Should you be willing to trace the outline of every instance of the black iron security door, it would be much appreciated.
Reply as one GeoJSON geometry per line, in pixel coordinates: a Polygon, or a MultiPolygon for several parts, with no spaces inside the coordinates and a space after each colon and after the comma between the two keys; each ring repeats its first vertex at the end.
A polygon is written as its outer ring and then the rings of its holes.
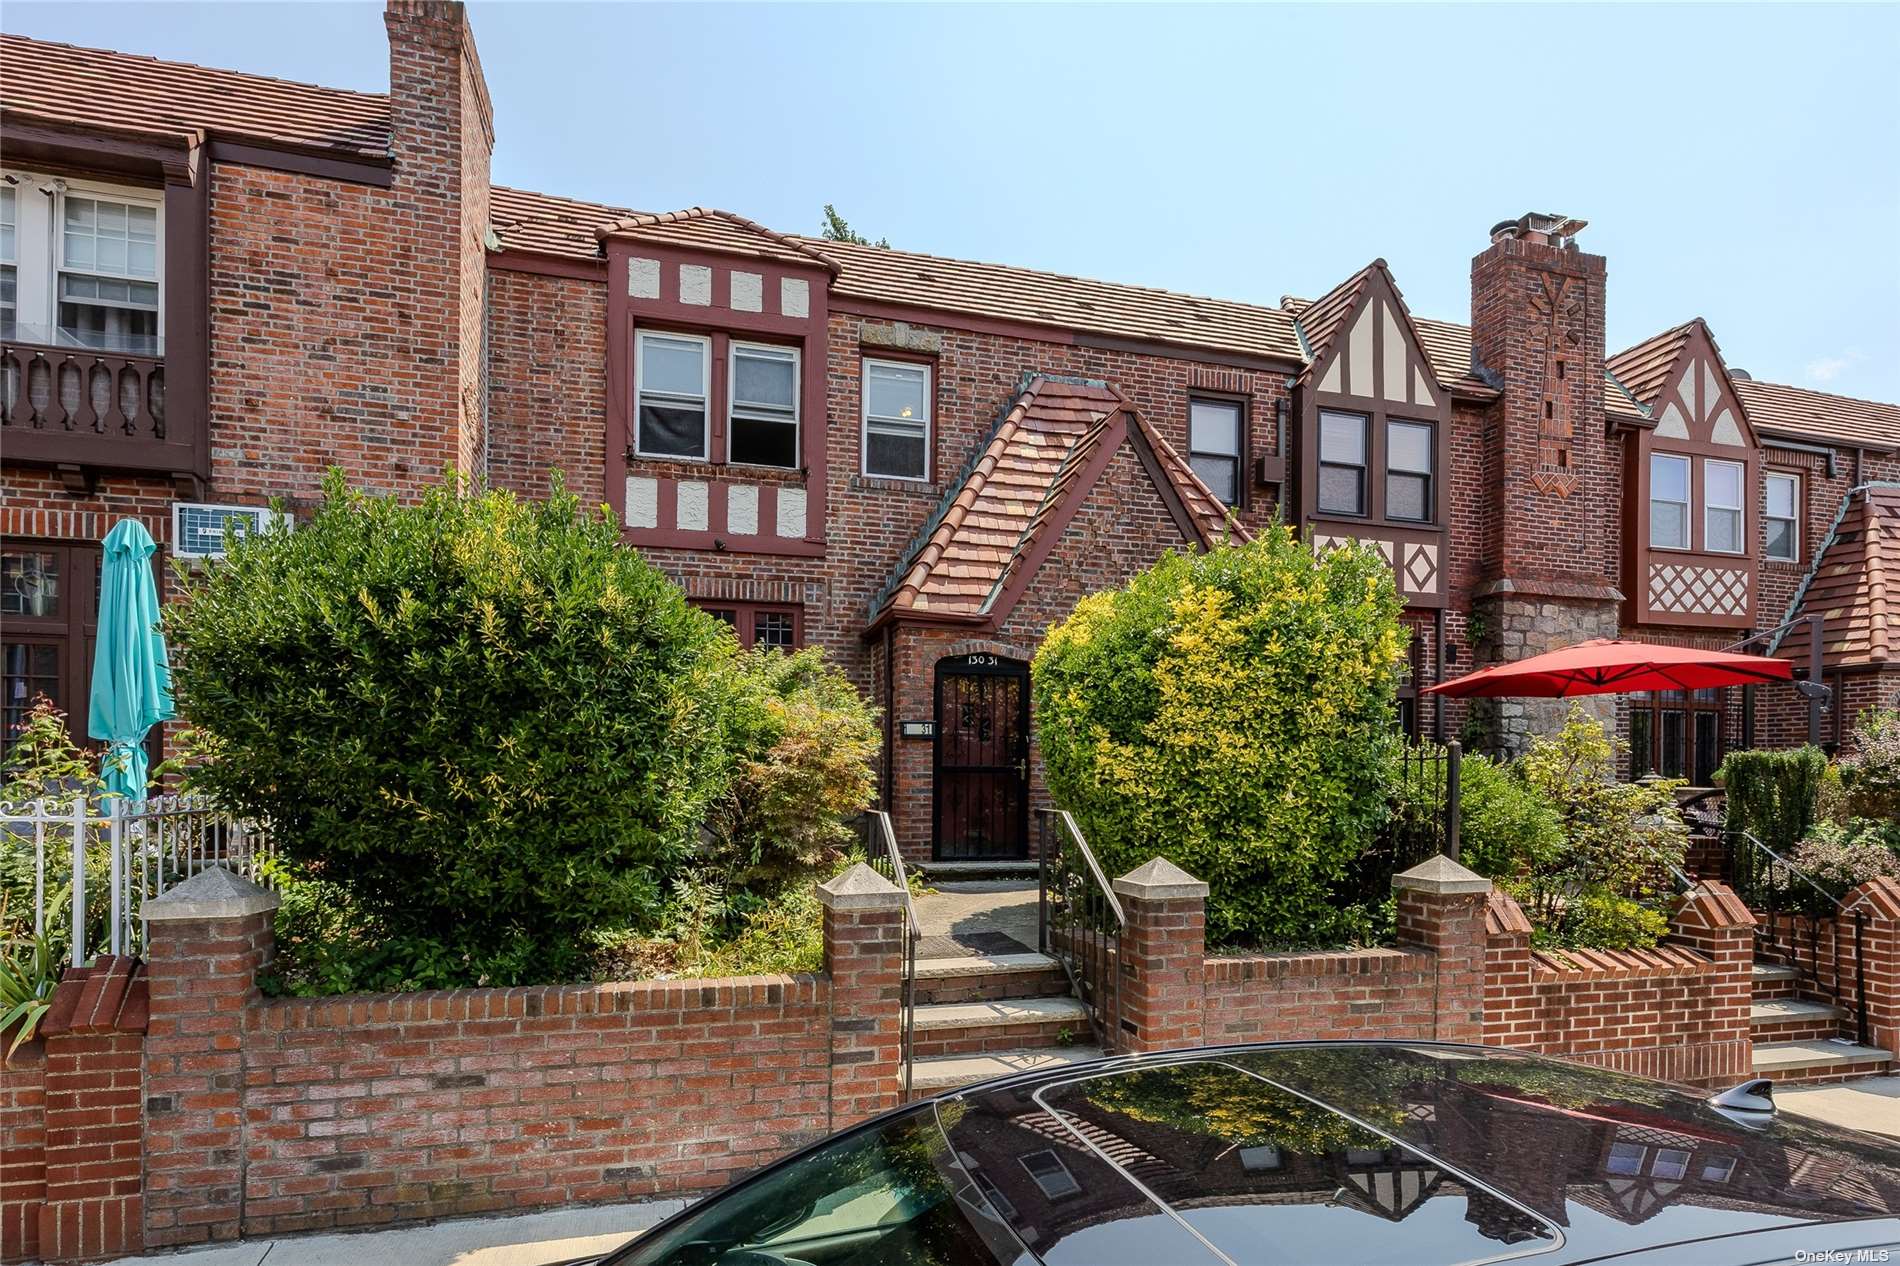
{"type": "Polygon", "coordinates": [[[1028,664],[994,655],[981,653],[947,658],[938,663],[935,689],[937,734],[934,768],[935,805],[933,855],[939,861],[1025,860],[1028,856],[1028,664]]]}

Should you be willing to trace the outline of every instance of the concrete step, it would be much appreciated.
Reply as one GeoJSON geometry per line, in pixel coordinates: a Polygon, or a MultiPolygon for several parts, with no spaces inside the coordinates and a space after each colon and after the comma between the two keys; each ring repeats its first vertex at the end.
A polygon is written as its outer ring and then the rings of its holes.
{"type": "Polygon", "coordinates": [[[1833,1037],[1839,1033],[1840,1009],[1832,1005],[1786,997],[1756,999],[1751,1008],[1751,1028],[1756,1040],[1795,1040],[1833,1037]]]}
{"type": "Polygon", "coordinates": [[[1789,1041],[1756,1042],[1753,1047],[1753,1068],[1756,1075],[1769,1077],[1778,1083],[1811,1083],[1842,1080],[1885,1073],[1893,1060],[1892,1053],[1842,1040],[1809,1039],[1789,1041]]]}
{"type": "Polygon", "coordinates": [[[1090,1024],[1087,1008],[1071,996],[1050,996],[981,1002],[928,1005],[917,1007],[914,1018],[913,1051],[917,1058],[1005,1051],[1024,1048],[1051,1047],[1061,1049],[1064,1043],[1089,1036],[1090,1024]]]}
{"type": "Polygon", "coordinates": [[[915,1001],[919,1006],[988,1002],[1056,996],[1069,992],[1067,977],[1056,959],[1043,953],[1025,953],[919,959],[916,964],[915,1001]]]}
{"type": "Polygon", "coordinates": [[[911,868],[919,871],[928,879],[969,879],[1026,878],[1033,880],[1038,876],[1039,864],[1034,858],[1026,860],[959,862],[932,862],[916,864],[911,868]]]}
{"type": "Polygon", "coordinates": [[[1756,1000],[1794,997],[1797,992],[1799,975],[1794,967],[1758,962],[1753,965],[1752,978],[1752,993],[1756,1000]]]}
{"type": "Polygon", "coordinates": [[[979,1055],[945,1056],[915,1060],[913,1067],[913,1092],[920,1094],[932,1094],[963,1085],[1018,1073],[1086,1063],[1103,1058],[1103,1052],[1093,1044],[1061,1048],[1046,1048],[991,1052],[979,1055]]]}
{"type": "Polygon", "coordinates": [[[1752,979],[1757,984],[1786,981],[1791,983],[1798,977],[1795,967],[1779,964],[1755,962],[1752,967],[1752,979]]]}

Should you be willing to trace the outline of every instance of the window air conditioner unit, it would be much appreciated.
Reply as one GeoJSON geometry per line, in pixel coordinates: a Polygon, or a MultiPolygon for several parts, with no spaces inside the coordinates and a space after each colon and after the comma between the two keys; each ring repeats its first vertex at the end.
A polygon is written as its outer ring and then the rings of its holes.
{"type": "Polygon", "coordinates": [[[291,516],[264,506],[223,505],[179,502],[172,505],[172,525],[173,555],[186,559],[220,558],[224,555],[225,528],[230,524],[241,535],[263,530],[277,522],[282,522],[287,529],[295,525],[291,516]]]}

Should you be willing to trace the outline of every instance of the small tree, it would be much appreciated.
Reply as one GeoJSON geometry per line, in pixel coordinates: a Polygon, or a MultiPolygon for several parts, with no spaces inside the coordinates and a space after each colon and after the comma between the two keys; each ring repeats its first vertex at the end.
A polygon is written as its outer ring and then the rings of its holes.
{"type": "Polygon", "coordinates": [[[1332,940],[1347,933],[1353,914],[1335,909],[1328,892],[1387,813],[1386,766],[1402,640],[1391,568],[1371,549],[1336,549],[1319,556],[1280,525],[1250,543],[1192,556],[1171,554],[1121,589],[1089,596],[1047,636],[1033,664],[1038,732],[1048,785],[1057,803],[1074,812],[1087,838],[1113,874],[1162,854],[1209,883],[1208,935],[1212,943],[1278,944],[1332,940]]]}
{"type": "Polygon", "coordinates": [[[881,238],[874,242],[852,229],[833,204],[826,203],[823,208],[823,223],[820,236],[825,240],[877,247],[888,249],[890,245],[887,239],[881,238]]]}
{"type": "Polygon", "coordinates": [[[228,557],[197,575],[181,572],[182,600],[166,609],[180,713],[194,726],[195,783],[235,811],[269,820],[283,857],[309,877],[339,886],[385,941],[430,964],[413,979],[560,979],[588,927],[635,926],[654,917],[665,875],[693,846],[707,807],[726,787],[733,639],[620,540],[608,514],[583,515],[559,483],[543,505],[500,492],[437,487],[413,505],[349,492],[332,472],[324,503],[307,525],[228,541],[228,557]]]}
{"type": "Polygon", "coordinates": [[[1851,735],[1851,753],[1838,763],[1848,815],[1893,825],[1900,824],[1900,709],[1871,709],[1862,713],[1851,735]]]}

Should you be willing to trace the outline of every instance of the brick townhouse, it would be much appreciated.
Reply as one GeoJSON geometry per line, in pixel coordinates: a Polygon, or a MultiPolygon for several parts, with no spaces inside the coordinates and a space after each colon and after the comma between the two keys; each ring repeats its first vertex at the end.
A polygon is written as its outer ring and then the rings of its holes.
{"type": "MultiPolygon", "coordinates": [[[[1533,213],[1472,234],[1470,323],[1414,315],[1380,259],[1318,298],[1262,306],[786,234],[718,209],[647,213],[491,185],[494,111],[460,6],[392,0],[387,11],[391,92],[358,93],[7,36],[0,93],[4,267],[4,705],[9,724],[37,693],[84,710],[97,541],[119,516],[139,517],[172,555],[213,552],[225,519],[307,509],[330,465],[363,487],[411,495],[450,468],[535,495],[555,472],[620,518],[626,538],[750,644],[824,646],[884,711],[883,796],[913,857],[978,861],[1023,858],[1038,784],[1026,668],[1043,630],[1086,592],[1117,583],[1170,548],[1197,548],[1285,517],[1316,542],[1371,541],[1392,561],[1413,641],[1401,721],[1414,732],[1515,746],[1559,711],[1542,703],[1418,704],[1416,685],[1595,635],[1719,645],[1822,614],[1823,739],[1900,685],[1900,408],[1754,380],[1729,362],[1706,323],[1694,319],[1618,353],[1605,348],[1606,261],[1581,247],[1582,221],[1533,213]]],[[[1790,690],[1597,701],[1634,744],[1633,768],[1705,779],[1728,745],[1801,741],[1810,706],[1790,690]]],[[[1763,642],[1809,671],[1808,624],[1763,642]]]]}

